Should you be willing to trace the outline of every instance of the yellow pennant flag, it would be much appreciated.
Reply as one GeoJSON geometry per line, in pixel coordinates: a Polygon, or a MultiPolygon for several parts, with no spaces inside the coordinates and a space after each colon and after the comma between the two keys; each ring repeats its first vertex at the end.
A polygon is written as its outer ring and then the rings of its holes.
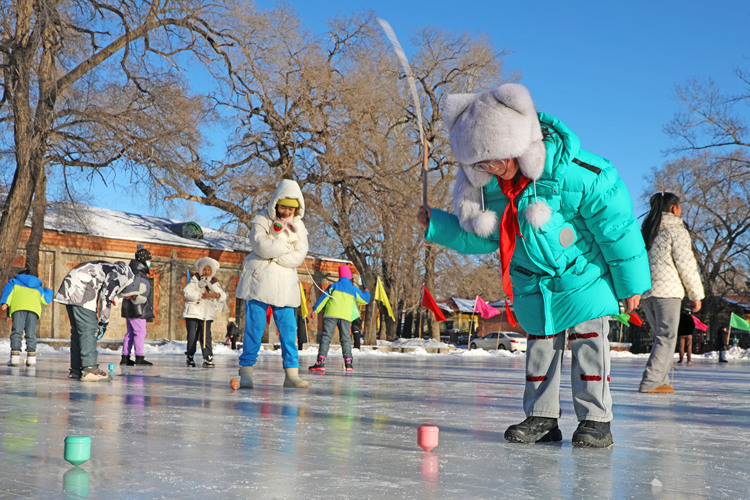
{"type": "Polygon", "coordinates": [[[299,283],[301,297],[300,314],[301,314],[303,318],[307,318],[309,314],[309,311],[307,306],[306,295],[302,283],[299,283]]]}
{"type": "Polygon", "coordinates": [[[391,305],[381,280],[378,276],[375,293],[373,298],[380,301],[386,308],[391,319],[394,321],[396,320],[392,311],[391,305]]]}

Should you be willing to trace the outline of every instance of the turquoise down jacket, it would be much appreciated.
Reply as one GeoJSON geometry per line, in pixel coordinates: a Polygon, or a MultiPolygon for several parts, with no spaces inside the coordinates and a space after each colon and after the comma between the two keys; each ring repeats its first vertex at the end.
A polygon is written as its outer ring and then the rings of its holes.
{"type": "MultiPolygon", "coordinates": [[[[535,183],[531,183],[518,198],[518,213],[521,237],[516,237],[516,245],[510,267],[514,298],[514,310],[521,325],[528,334],[550,336],[588,320],[612,314],[619,314],[618,300],[641,294],[651,288],[649,267],[644,243],[636,220],[632,212],[632,202],[626,187],[609,161],[580,148],[580,139],[559,120],[544,113],[539,113],[546,151],[545,171],[535,183]],[[537,196],[548,204],[552,211],[551,219],[537,231],[524,217],[525,208],[535,201],[535,191],[537,196]]],[[[499,250],[499,234],[484,238],[461,229],[456,215],[433,208],[429,226],[425,233],[426,239],[465,254],[484,254],[499,250]]],[[[509,199],[501,192],[496,177],[483,188],[486,208],[495,212],[500,219],[509,199]]]]}

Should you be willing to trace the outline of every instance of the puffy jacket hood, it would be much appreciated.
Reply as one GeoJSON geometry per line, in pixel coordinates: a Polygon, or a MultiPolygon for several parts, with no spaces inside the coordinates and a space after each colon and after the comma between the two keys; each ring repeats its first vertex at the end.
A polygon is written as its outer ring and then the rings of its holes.
{"type": "Polygon", "coordinates": [[[287,179],[283,179],[278,183],[275,191],[268,205],[268,215],[271,220],[275,220],[277,218],[276,211],[276,206],[279,200],[286,198],[292,198],[298,200],[300,205],[298,211],[299,215],[294,217],[295,220],[301,219],[304,215],[305,209],[305,202],[300,188],[296,181],[287,179]]]}
{"type": "Polygon", "coordinates": [[[198,273],[199,279],[202,279],[202,271],[207,265],[211,271],[210,277],[206,278],[210,281],[216,274],[220,266],[219,262],[209,257],[203,257],[196,260],[194,264],[198,273]]]}

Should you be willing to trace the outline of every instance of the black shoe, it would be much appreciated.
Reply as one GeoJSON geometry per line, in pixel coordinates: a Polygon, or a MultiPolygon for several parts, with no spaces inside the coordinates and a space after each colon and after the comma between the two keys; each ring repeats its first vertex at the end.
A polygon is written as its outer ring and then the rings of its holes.
{"type": "Polygon", "coordinates": [[[587,420],[583,420],[579,424],[572,438],[572,444],[576,447],[605,448],[613,444],[613,438],[610,429],[610,423],[587,420]]]}
{"type": "Polygon", "coordinates": [[[186,360],[186,365],[189,367],[195,367],[196,365],[195,360],[194,362],[193,356],[189,355],[187,355],[186,360]]]}
{"type": "Polygon", "coordinates": [[[128,354],[128,356],[122,355],[121,358],[120,365],[130,366],[134,366],[135,364],[132,360],[128,354]]]}
{"type": "Polygon", "coordinates": [[[208,356],[210,357],[205,358],[203,363],[203,367],[207,368],[211,368],[215,367],[212,356],[208,356]]]}
{"type": "Polygon", "coordinates": [[[725,359],[719,359],[719,362],[723,363],[727,363],[729,361],[725,359]]]}
{"type": "Polygon", "coordinates": [[[150,362],[146,360],[145,361],[145,356],[136,356],[135,362],[134,364],[136,365],[147,366],[151,366],[154,364],[150,362]]]}
{"type": "Polygon", "coordinates": [[[531,443],[557,441],[562,441],[562,435],[557,423],[557,419],[553,418],[531,416],[519,424],[511,425],[505,432],[504,436],[507,441],[519,443],[531,443]]]}

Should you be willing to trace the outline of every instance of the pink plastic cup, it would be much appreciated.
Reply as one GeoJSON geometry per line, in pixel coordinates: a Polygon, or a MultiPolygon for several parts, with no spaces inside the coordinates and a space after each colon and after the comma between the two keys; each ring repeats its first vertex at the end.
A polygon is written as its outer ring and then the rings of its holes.
{"type": "Polygon", "coordinates": [[[419,426],[418,429],[418,445],[424,450],[428,452],[438,446],[439,440],[439,428],[436,426],[419,426]]]}

